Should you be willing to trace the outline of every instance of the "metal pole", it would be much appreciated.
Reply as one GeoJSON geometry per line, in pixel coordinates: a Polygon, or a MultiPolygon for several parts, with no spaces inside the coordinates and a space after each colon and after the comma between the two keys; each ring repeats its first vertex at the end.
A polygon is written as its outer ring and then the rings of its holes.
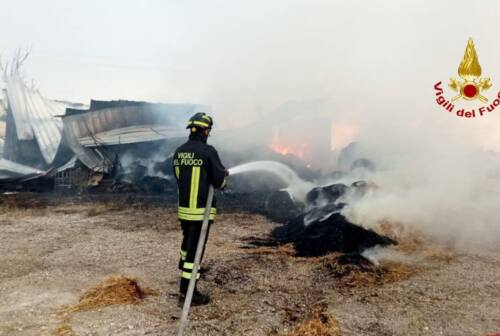
{"type": "Polygon", "coordinates": [[[209,186],[207,201],[200,235],[195,256],[195,258],[187,293],[185,299],[178,332],[177,336],[182,336],[186,327],[188,323],[188,315],[195,287],[196,279],[199,269],[202,253],[204,246],[205,240],[207,233],[210,214],[214,192],[214,188],[211,184],[209,186]]]}

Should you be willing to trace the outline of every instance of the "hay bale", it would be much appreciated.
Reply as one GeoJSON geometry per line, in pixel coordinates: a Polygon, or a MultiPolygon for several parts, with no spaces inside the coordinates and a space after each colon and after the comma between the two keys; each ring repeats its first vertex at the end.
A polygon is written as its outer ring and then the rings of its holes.
{"type": "Polygon", "coordinates": [[[78,304],[67,309],[66,312],[86,311],[112,305],[123,304],[137,304],[147,296],[150,295],[157,295],[157,292],[148,288],[141,288],[136,280],[119,275],[111,275],[105,279],[99,284],[89,289],[81,296],[78,304]]]}
{"type": "Polygon", "coordinates": [[[331,314],[327,312],[325,307],[321,307],[313,310],[313,312],[309,318],[305,321],[298,325],[291,331],[282,336],[341,336],[341,331],[339,323],[331,314]]]}
{"type": "Polygon", "coordinates": [[[364,250],[376,246],[385,246],[397,243],[388,237],[380,235],[373,231],[352,223],[339,213],[332,213],[316,220],[304,226],[304,215],[298,217],[294,220],[285,225],[276,228],[270,233],[275,239],[283,244],[289,243],[293,243],[297,256],[311,257],[312,256],[323,256],[332,252],[351,253],[355,252],[360,253],[364,250]]]}

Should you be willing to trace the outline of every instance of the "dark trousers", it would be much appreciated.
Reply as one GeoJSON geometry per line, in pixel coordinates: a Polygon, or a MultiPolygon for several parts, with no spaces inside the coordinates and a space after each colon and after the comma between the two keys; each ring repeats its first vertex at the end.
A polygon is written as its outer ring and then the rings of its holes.
{"type": "MultiPolygon", "coordinates": [[[[191,221],[181,220],[181,225],[183,236],[181,247],[181,254],[179,266],[181,270],[180,293],[186,294],[191,276],[197,247],[200,236],[202,225],[202,221],[191,221]]],[[[203,247],[202,256],[204,255],[206,243],[208,239],[209,232],[212,221],[210,221],[203,247]]],[[[199,279],[199,272],[196,278],[199,279]]]]}

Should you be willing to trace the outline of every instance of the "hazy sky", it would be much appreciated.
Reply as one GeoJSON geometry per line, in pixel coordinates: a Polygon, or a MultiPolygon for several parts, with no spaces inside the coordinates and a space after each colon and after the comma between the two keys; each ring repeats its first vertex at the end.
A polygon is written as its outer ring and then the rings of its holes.
{"type": "Polygon", "coordinates": [[[500,82],[500,49],[498,40],[500,1],[355,1],[265,0],[237,1],[151,0],[147,1],[107,0],[70,1],[66,0],[0,0],[0,52],[5,60],[18,47],[33,46],[32,54],[24,69],[27,78],[34,78],[39,89],[47,97],[87,103],[90,99],[126,99],[208,103],[229,124],[237,122],[235,114],[251,119],[274,108],[285,101],[327,97],[335,100],[340,109],[380,109],[394,98],[400,102],[403,96],[413,102],[421,102],[432,96],[432,84],[455,75],[469,36],[475,40],[484,74],[493,78],[494,85],[500,82]]]}

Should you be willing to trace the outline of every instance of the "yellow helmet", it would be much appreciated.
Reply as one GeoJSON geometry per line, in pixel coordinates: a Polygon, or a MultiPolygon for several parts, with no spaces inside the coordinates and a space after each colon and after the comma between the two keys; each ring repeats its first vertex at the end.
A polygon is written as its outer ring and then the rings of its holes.
{"type": "Polygon", "coordinates": [[[213,121],[212,117],[211,117],[205,113],[201,112],[198,112],[189,119],[188,123],[186,128],[194,128],[192,127],[199,128],[206,128],[211,129],[213,125],[213,121]]]}

